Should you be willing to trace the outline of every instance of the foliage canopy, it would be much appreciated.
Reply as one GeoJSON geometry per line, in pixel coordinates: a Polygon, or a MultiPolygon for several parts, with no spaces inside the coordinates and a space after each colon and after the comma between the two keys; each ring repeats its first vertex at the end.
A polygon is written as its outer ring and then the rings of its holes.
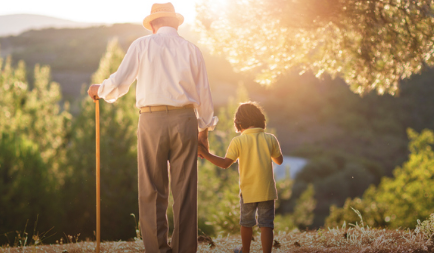
{"type": "Polygon", "coordinates": [[[294,68],[301,72],[313,71],[317,77],[327,73],[334,77],[341,76],[354,92],[362,94],[374,90],[381,94],[386,93],[395,94],[398,90],[399,81],[409,77],[413,73],[419,73],[424,66],[433,64],[433,34],[434,9],[432,0],[369,0],[234,0],[223,4],[219,1],[203,0],[197,5],[199,29],[202,33],[203,42],[209,46],[214,53],[223,53],[238,71],[250,70],[256,73],[256,81],[262,84],[273,84],[279,76],[294,68]]]}

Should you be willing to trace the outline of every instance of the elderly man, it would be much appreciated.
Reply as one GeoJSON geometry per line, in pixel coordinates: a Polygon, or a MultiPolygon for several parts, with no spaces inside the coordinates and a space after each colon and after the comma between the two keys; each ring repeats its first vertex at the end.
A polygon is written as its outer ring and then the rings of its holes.
{"type": "Polygon", "coordinates": [[[208,147],[208,131],[214,128],[218,120],[214,115],[212,100],[203,56],[195,45],[179,36],[177,32],[178,26],[182,24],[184,19],[180,14],[176,13],[172,4],[153,4],[151,14],[144,19],[143,24],[145,28],[152,31],[152,35],[139,38],[132,43],[116,73],[113,74],[101,84],[93,84],[88,91],[89,96],[95,99],[102,98],[111,104],[121,96],[127,93],[132,82],[137,79],[136,94],[136,105],[140,110],[138,129],[138,175],[139,207],[141,231],[146,252],[154,253],[179,252],[191,253],[197,251],[197,152],[198,142],[208,147]],[[170,247],[167,242],[168,232],[167,218],[169,171],[173,198],[174,228],[170,247]]]}

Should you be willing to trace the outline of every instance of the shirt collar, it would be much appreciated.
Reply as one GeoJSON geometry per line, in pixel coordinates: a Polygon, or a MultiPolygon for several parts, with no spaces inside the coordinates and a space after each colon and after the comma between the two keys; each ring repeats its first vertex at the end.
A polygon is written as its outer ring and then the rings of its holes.
{"type": "Polygon", "coordinates": [[[171,27],[160,27],[157,32],[157,34],[163,34],[173,36],[179,36],[177,30],[175,28],[171,27]]]}
{"type": "Polygon", "coordinates": [[[257,133],[264,132],[264,129],[262,128],[250,128],[248,129],[247,129],[242,132],[242,136],[244,134],[257,133]]]}

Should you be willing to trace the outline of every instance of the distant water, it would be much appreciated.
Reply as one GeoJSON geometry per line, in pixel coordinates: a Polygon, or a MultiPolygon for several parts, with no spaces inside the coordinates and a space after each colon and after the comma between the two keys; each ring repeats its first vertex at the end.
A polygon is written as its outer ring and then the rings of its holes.
{"type": "Polygon", "coordinates": [[[308,162],[308,160],[303,158],[296,157],[284,156],[283,158],[283,162],[281,165],[277,165],[273,162],[275,179],[277,181],[283,179],[285,179],[289,173],[291,179],[295,178],[298,172],[299,172],[305,167],[308,162]]]}

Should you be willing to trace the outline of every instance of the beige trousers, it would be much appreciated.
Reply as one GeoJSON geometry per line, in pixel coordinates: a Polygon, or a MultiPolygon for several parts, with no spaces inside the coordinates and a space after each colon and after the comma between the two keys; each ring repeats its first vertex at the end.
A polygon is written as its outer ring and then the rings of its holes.
{"type": "Polygon", "coordinates": [[[193,109],[182,109],[176,110],[141,113],[138,126],[138,188],[140,224],[145,249],[147,253],[192,253],[197,251],[197,165],[198,123],[193,109]],[[169,175],[174,202],[173,206],[174,220],[174,228],[170,247],[167,242],[168,234],[168,224],[166,212],[168,205],[169,189],[169,175]]]}

